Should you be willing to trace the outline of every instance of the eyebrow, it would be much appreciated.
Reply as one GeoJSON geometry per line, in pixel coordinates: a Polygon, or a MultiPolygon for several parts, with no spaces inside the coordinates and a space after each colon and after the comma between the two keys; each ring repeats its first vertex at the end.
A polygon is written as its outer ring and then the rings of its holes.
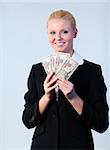
{"type": "MultiPolygon", "coordinates": [[[[61,31],[66,31],[64,30],[68,31],[71,30],[69,28],[65,28],[60,30],[61,31]]],[[[54,29],[52,29],[48,31],[52,32],[50,31],[57,31],[54,29]]]]}

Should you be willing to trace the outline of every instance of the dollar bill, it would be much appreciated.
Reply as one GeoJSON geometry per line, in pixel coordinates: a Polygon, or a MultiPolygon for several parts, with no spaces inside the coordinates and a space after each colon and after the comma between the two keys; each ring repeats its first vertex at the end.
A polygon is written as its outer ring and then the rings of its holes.
{"type": "Polygon", "coordinates": [[[56,76],[59,78],[66,79],[68,80],[76,69],[79,65],[78,64],[78,63],[71,58],[67,59],[67,60],[60,69],[56,72],[56,76]]]}
{"type": "Polygon", "coordinates": [[[69,55],[64,53],[58,52],[56,52],[56,53],[49,56],[45,57],[42,61],[43,66],[47,74],[50,72],[55,72],[60,69],[67,59],[68,59],[69,55]]]}
{"type": "Polygon", "coordinates": [[[54,72],[58,78],[60,78],[67,79],[67,81],[76,69],[78,67],[78,63],[71,58],[70,55],[64,53],[58,52],[54,54],[53,54],[49,56],[48,56],[42,60],[42,63],[47,74],[50,72],[54,72]]]}
{"type": "Polygon", "coordinates": [[[44,68],[46,73],[49,74],[47,73],[51,72],[51,58],[52,57],[48,56],[42,60],[42,64],[44,68]]]}

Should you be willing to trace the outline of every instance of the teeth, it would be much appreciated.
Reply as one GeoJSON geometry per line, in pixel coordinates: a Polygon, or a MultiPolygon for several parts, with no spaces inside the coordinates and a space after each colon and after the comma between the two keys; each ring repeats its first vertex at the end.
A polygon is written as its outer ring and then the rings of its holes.
{"type": "Polygon", "coordinates": [[[59,46],[60,46],[64,45],[64,41],[63,43],[54,43],[57,44],[59,46]]]}

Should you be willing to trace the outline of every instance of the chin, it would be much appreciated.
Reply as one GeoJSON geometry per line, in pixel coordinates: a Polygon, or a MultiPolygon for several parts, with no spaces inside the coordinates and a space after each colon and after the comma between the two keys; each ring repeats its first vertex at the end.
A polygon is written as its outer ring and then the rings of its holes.
{"type": "Polygon", "coordinates": [[[55,49],[56,52],[60,52],[67,53],[64,49],[55,49]]]}

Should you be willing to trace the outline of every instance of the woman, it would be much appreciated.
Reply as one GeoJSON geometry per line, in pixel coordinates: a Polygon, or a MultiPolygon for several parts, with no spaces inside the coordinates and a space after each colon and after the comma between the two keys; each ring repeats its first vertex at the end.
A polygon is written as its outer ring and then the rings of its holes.
{"type": "Polygon", "coordinates": [[[69,54],[72,58],[79,63],[78,67],[69,79],[70,80],[60,79],[52,72],[47,75],[41,63],[33,65],[28,79],[28,91],[25,95],[25,107],[23,113],[23,122],[27,128],[32,128],[36,127],[35,130],[32,141],[31,150],[46,149],[57,149],[90,150],[94,150],[94,144],[91,129],[101,133],[105,131],[108,127],[108,107],[106,99],[106,86],[102,74],[100,65],[95,64],[86,60],[82,59],[73,48],[73,41],[77,34],[76,22],[74,17],[70,12],[63,10],[57,10],[49,16],[47,28],[48,28],[48,35],[49,41],[52,46],[56,52],[61,52],[69,54]],[[59,86],[59,100],[56,102],[55,89],[56,86],[59,86]]]}

